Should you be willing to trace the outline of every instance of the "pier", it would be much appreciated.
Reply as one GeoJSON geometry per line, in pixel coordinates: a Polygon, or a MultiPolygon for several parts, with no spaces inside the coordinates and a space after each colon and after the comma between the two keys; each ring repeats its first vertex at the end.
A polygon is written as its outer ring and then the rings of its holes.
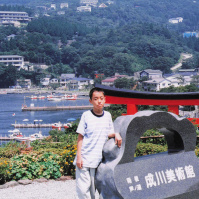
{"type": "Polygon", "coordinates": [[[14,138],[8,137],[0,137],[0,141],[9,141],[14,140],[14,138]]]}
{"type": "MultiPolygon", "coordinates": [[[[42,107],[22,107],[22,111],[55,111],[70,110],[88,110],[93,108],[93,105],[86,105],[82,106],[58,106],[42,107]]],[[[106,104],[105,107],[109,106],[109,104],[106,104]]]]}
{"type": "Polygon", "coordinates": [[[52,124],[48,123],[50,124],[10,124],[16,128],[52,128],[52,124]]]}

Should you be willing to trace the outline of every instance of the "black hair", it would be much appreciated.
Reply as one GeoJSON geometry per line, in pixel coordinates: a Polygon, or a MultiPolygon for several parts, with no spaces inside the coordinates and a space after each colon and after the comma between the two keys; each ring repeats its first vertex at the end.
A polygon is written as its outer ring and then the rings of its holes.
{"type": "Polygon", "coordinates": [[[103,89],[94,87],[94,88],[91,89],[89,93],[89,96],[92,101],[93,92],[94,93],[95,91],[99,92],[103,92],[104,96],[105,94],[103,89]]]}

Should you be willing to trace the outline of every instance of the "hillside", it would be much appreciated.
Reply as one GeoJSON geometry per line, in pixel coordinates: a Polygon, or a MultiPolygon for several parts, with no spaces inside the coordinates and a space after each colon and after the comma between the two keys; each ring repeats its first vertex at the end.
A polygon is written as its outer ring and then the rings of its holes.
{"type": "MultiPolygon", "coordinates": [[[[75,72],[79,75],[93,78],[95,73],[103,73],[107,76],[112,76],[115,72],[132,75],[136,71],[148,68],[159,69],[166,73],[170,72],[170,68],[178,62],[181,53],[189,53],[193,54],[193,58],[191,62],[185,63],[183,67],[198,68],[199,58],[199,40],[196,38],[183,38],[182,33],[185,31],[193,31],[199,29],[198,17],[199,3],[188,0],[165,1],[163,0],[122,0],[117,0],[106,8],[92,7],[92,12],[77,12],[76,8],[80,5],[78,0],[68,0],[69,6],[64,15],[58,16],[56,10],[48,10],[49,17],[42,16],[42,13],[25,27],[20,29],[10,27],[8,28],[1,27],[0,42],[0,54],[16,54],[23,55],[26,61],[37,63],[39,59],[51,66],[44,73],[50,73],[55,77],[65,72],[75,72]],[[183,22],[176,24],[169,23],[169,18],[183,17],[183,22]],[[11,34],[17,34],[15,38],[9,41],[5,40],[5,37],[11,34]]],[[[2,3],[10,3],[0,7],[0,10],[18,10],[23,11],[27,10],[33,16],[38,13],[35,6],[40,5],[48,6],[53,2],[45,0],[41,1],[35,0],[30,1],[24,0],[2,0],[2,3]],[[17,2],[18,6],[12,6],[17,2]],[[22,4],[26,6],[20,6],[22,4]]],[[[22,73],[25,78],[31,74],[22,73]]],[[[53,1],[57,4],[63,1],[53,1]]]]}

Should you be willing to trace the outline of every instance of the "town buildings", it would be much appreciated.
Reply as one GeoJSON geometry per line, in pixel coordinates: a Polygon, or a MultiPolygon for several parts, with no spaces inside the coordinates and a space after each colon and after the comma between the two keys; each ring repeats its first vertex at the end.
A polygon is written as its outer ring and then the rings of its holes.
{"type": "Polygon", "coordinates": [[[80,4],[84,4],[96,7],[98,2],[98,0],[80,0],[80,4]]]}
{"type": "Polygon", "coordinates": [[[27,24],[27,23],[32,20],[31,19],[28,15],[28,13],[24,12],[7,11],[0,11],[0,24],[3,25],[12,25],[18,27],[23,23],[27,24]]]}
{"type": "Polygon", "coordinates": [[[163,72],[159,70],[145,69],[146,70],[139,71],[134,73],[134,78],[135,80],[142,79],[145,77],[145,78],[150,79],[162,78],[162,76],[163,72]]]}
{"type": "Polygon", "coordinates": [[[91,12],[91,6],[85,5],[87,6],[81,6],[77,7],[77,11],[81,12],[85,11],[83,12],[91,12]]]}
{"type": "Polygon", "coordinates": [[[74,90],[78,89],[79,90],[84,89],[88,87],[93,85],[94,84],[94,80],[92,79],[85,78],[79,77],[75,77],[75,74],[62,74],[60,78],[60,86],[63,88],[65,88],[69,90],[74,90]]]}
{"type": "Polygon", "coordinates": [[[19,70],[24,67],[24,58],[23,56],[13,55],[0,55],[0,64],[3,64],[8,66],[10,64],[17,67],[18,71],[19,70]]]}
{"type": "Polygon", "coordinates": [[[183,18],[181,17],[176,17],[178,18],[173,18],[169,19],[169,23],[175,24],[179,23],[183,21],[183,18]]]}

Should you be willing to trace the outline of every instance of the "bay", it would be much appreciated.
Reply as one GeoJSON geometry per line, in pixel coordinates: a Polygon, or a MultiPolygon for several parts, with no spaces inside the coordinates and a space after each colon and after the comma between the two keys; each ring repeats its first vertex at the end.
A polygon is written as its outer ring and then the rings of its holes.
{"type": "MultiPolygon", "coordinates": [[[[30,104],[34,104],[35,107],[48,106],[74,106],[89,105],[89,98],[80,96],[82,98],[75,100],[50,101],[46,99],[42,99],[33,100],[29,98],[30,94],[25,94],[12,94],[0,95],[0,136],[7,136],[11,133],[7,132],[10,130],[14,130],[14,127],[10,124],[18,123],[22,124],[25,123],[34,123],[34,120],[42,120],[41,124],[42,123],[54,123],[56,122],[67,123],[67,119],[72,118],[79,119],[85,110],[74,110],[52,111],[26,111],[22,112],[22,105],[27,104],[25,105],[30,106],[30,104]],[[23,121],[25,118],[29,120],[26,122],[23,121]]],[[[42,132],[42,135],[49,135],[50,128],[20,128],[20,130],[24,136],[28,136],[34,133],[42,132]]]]}

